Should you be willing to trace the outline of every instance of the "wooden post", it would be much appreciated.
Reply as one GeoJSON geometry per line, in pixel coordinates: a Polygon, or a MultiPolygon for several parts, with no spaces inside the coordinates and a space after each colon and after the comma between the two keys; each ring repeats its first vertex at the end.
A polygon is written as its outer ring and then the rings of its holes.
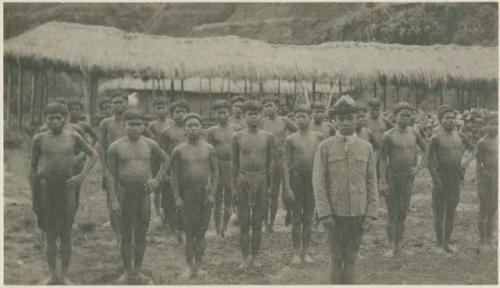
{"type": "Polygon", "coordinates": [[[397,102],[399,103],[400,101],[400,86],[399,81],[396,81],[395,85],[396,93],[397,102]]]}
{"type": "Polygon", "coordinates": [[[384,77],[384,80],[382,84],[383,86],[383,111],[385,111],[386,107],[386,84],[387,86],[387,82],[384,77]]]}
{"type": "Polygon", "coordinates": [[[17,109],[18,123],[18,127],[21,131],[22,129],[22,90],[23,70],[22,66],[18,61],[18,88],[17,109]]]}
{"type": "Polygon", "coordinates": [[[52,71],[52,97],[56,97],[57,96],[56,85],[56,70],[53,66],[52,71]]]}
{"type": "Polygon", "coordinates": [[[263,88],[263,82],[261,81],[259,81],[259,92],[262,93],[263,93],[264,89],[263,88]]]}
{"type": "Polygon", "coordinates": [[[184,79],[181,79],[181,96],[183,100],[184,98],[184,79]]]}
{"type": "Polygon", "coordinates": [[[457,87],[455,87],[456,92],[457,100],[458,109],[461,111],[462,111],[461,108],[461,104],[460,93],[458,85],[457,87]]]}
{"type": "Polygon", "coordinates": [[[162,78],[161,81],[161,86],[162,86],[161,88],[163,96],[165,99],[166,100],[167,100],[166,85],[164,80],[166,80],[162,78]]]}
{"type": "Polygon", "coordinates": [[[5,120],[5,127],[10,128],[10,109],[11,89],[11,80],[12,66],[8,65],[10,66],[5,67],[8,68],[7,71],[7,80],[6,96],[5,103],[4,101],[6,115],[5,120]]]}
{"type": "Polygon", "coordinates": [[[96,107],[97,99],[97,88],[98,80],[97,75],[93,74],[95,73],[91,73],[88,75],[89,95],[89,108],[90,122],[92,126],[95,122],[96,118],[97,106],[96,107]]]}
{"type": "Polygon", "coordinates": [[[278,86],[277,93],[279,97],[280,95],[280,80],[282,79],[278,78],[278,86]]]}
{"type": "Polygon", "coordinates": [[[175,101],[174,83],[174,79],[170,79],[170,84],[171,100],[172,102],[175,101]]]}
{"type": "Polygon", "coordinates": [[[312,100],[313,102],[316,101],[316,82],[317,81],[313,80],[312,85],[312,100]]]}
{"type": "Polygon", "coordinates": [[[212,118],[212,101],[211,84],[211,78],[208,79],[209,89],[209,103],[210,107],[209,112],[209,118],[212,118]]]}
{"type": "Polygon", "coordinates": [[[31,127],[35,126],[34,125],[35,119],[35,91],[36,79],[37,73],[36,75],[36,70],[33,70],[32,77],[31,93],[30,98],[30,104],[31,122],[31,127]]]}
{"type": "Polygon", "coordinates": [[[342,95],[342,83],[340,77],[338,81],[339,87],[339,97],[343,96],[342,95]]]}
{"type": "Polygon", "coordinates": [[[244,95],[246,99],[247,96],[247,79],[245,79],[244,82],[244,95]]]}
{"type": "Polygon", "coordinates": [[[443,105],[443,87],[444,86],[440,85],[440,92],[439,90],[440,96],[440,105],[443,105]]]}
{"type": "Polygon", "coordinates": [[[150,90],[152,90],[151,94],[153,98],[156,96],[155,85],[155,79],[153,78],[151,78],[152,85],[152,89],[150,90]]]}
{"type": "Polygon", "coordinates": [[[415,98],[416,108],[418,111],[419,105],[419,84],[417,83],[415,87],[415,98]]]}
{"type": "Polygon", "coordinates": [[[375,98],[377,98],[377,85],[376,81],[374,81],[373,86],[374,99],[375,98]]]}

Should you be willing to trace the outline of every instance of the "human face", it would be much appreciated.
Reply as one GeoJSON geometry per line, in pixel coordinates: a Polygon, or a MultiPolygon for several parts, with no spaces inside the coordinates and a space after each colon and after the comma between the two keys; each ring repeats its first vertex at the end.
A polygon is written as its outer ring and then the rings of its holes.
{"type": "Polygon", "coordinates": [[[410,125],[410,123],[412,119],[412,111],[408,109],[402,109],[397,113],[396,118],[396,122],[400,128],[405,128],[410,125]]]}
{"type": "Polygon", "coordinates": [[[198,139],[201,135],[201,131],[202,127],[201,123],[198,119],[194,118],[189,118],[186,122],[184,127],[186,132],[186,136],[190,139],[198,139]]]}
{"type": "Polygon", "coordinates": [[[217,120],[220,124],[224,124],[228,122],[227,121],[229,117],[229,110],[226,108],[219,108],[215,111],[217,120]]]}
{"type": "Polygon", "coordinates": [[[111,102],[111,106],[113,113],[118,114],[120,115],[124,113],[127,108],[127,103],[124,98],[118,97],[114,97],[111,102]]]}
{"type": "Polygon", "coordinates": [[[487,122],[485,129],[488,134],[488,135],[493,136],[497,136],[498,132],[498,119],[492,119],[487,122]]]}
{"type": "Polygon", "coordinates": [[[452,131],[455,128],[456,114],[452,112],[445,112],[441,120],[441,124],[444,129],[448,131],[452,131]]]}
{"type": "Polygon", "coordinates": [[[380,107],[370,107],[370,112],[369,112],[372,119],[377,119],[379,117],[380,113],[380,107]]]}
{"type": "Polygon", "coordinates": [[[358,126],[361,127],[366,127],[367,123],[366,112],[367,111],[361,110],[357,112],[357,118],[358,126]]]}
{"type": "Polygon", "coordinates": [[[255,128],[259,126],[262,116],[261,112],[257,111],[246,111],[245,113],[245,117],[247,125],[250,127],[255,128]]]}
{"type": "Polygon", "coordinates": [[[275,103],[271,101],[269,101],[265,103],[263,107],[264,114],[267,116],[272,116],[276,114],[277,112],[277,107],[275,103]]]}
{"type": "Polygon", "coordinates": [[[143,133],[144,125],[144,121],[139,119],[132,119],[126,121],[125,125],[127,136],[131,139],[138,139],[143,133]]]}
{"type": "Polygon", "coordinates": [[[343,114],[338,114],[336,117],[336,123],[339,130],[342,135],[349,136],[353,134],[356,126],[356,113],[347,113],[343,114]]]}
{"type": "Polygon", "coordinates": [[[57,134],[59,134],[62,130],[66,121],[66,117],[63,114],[59,113],[50,113],[46,115],[46,123],[52,133],[57,134]]]}
{"type": "Polygon", "coordinates": [[[83,110],[79,105],[71,105],[73,106],[69,107],[69,113],[71,121],[77,121],[82,118],[83,110]]]}
{"type": "Polygon", "coordinates": [[[182,107],[176,107],[173,112],[173,114],[172,116],[174,120],[177,124],[182,124],[182,123],[184,119],[185,114],[187,113],[187,109],[186,109],[182,107]]]}
{"type": "Polygon", "coordinates": [[[297,112],[295,115],[295,122],[299,128],[299,129],[303,130],[307,129],[308,126],[310,121],[310,117],[308,113],[302,112],[297,112]]]}
{"type": "Polygon", "coordinates": [[[112,115],[111,103],[104,103],[101,110],[104,115],[108,117],[112,115]]]}
{"type": "Polygon", "coordinates": [[[312,117],[315,123],[318,124],[322,122],[325,116],[325,110],[323,109],[313,109],[312,113],[312,117]]]}
{"type": "Polygon", "coordinates": [[[155,106],[155,110],[157,117],[162,118],[163,118],[167,115],[168,111],[167,106],[163,104],[158,104],[155,106]]]}
{"type": "Polygon", "coordinates": [[[232,106],[232,110],[234,115],[237,116],[241,116],[243,114],[242,105],[243,107],[243,102],[239,101],[235,102],[232,106]]]}

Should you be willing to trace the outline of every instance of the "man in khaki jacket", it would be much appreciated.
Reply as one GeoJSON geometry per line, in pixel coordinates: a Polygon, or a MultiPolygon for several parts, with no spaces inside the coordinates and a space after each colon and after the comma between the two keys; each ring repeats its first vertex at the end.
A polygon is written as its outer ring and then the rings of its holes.
{"type": "Polygon", "coordinates": [[[330,277],[332,284],[352,284],[354,279],[354,266],[363,233],[369,230],[377,216],[378,194],[374,154],[371,144],[355,135],[356,121],[356,104],[350,96],[343,96],[334,106],[334,112],[338,129],[337,134],[321,142],[316,153],[313,171],[313,184],[316,202],[316,207],[319,219],[325,228],[328,235],[328,240],[330,251],[330,277]]]}

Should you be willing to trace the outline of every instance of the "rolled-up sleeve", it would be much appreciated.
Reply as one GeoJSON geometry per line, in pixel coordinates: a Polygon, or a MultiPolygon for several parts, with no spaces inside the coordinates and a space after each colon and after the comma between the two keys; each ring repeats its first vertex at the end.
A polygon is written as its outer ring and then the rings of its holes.
{"type": "Polygon", "coordinates": [[[332,215],[332,210],[329,201],[327,193],[326,184],[327,179],[326,175],[327,169],[327,161],[325,153],[324,142],[318,146],[318,150],[316,152],[313,169],[313,187],[315,196],[316,208],[318,215],[320,219],[324,217],[332,215]]]}
{"type": "Polygon", "coordinates": [[[367,203],[366,216],[376,219],[377,218],[378,202],[378,189],[376,175],[375,160],[375,156],[372,148],[370,148],[369,160],[367,164],[366,179],[367,203]]]}

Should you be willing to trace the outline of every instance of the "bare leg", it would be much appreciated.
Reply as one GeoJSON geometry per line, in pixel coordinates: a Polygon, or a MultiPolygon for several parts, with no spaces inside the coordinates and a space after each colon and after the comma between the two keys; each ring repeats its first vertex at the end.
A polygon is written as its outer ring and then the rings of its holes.
{"type": "Polygon", "coordinates": [[[302,229],[302,241],[303,251],[302,256],[305,263],[309,264],[314,263],[314,261],[309,254],[309,250],[310,246],[312,231],[312,225],[313,209],[305,209],[303,214],[302,229]]]}
{"type": "Polygon", "coordinates": [[[223,224],[221,233],[223,238],[225,236],[227,229],[227,228],[232,211],[231,187],[230,185],[226,185],[224,189],[224,213],[223,224]]]}
{"type": "Polygon", "coordinates": [[[301,230],[302,215],[301,211],[302,210],[297,207],[293,207],[296,208],[292,210],[292,239],[294,254],[291,264],[296,265],[301,264],[302,262],[300,250],[301,246],[302,231],[301,230]]]}
{"type": "Polygon", "coordinates": [[[187,267],[188,266],[186,271],[183,275],[183,277],[188,277],[186,278],[193,277],[195,274],[195,270],[194,263],[195,259],[194,258],[195,252],[194,250],[195,246],[195,241],[193,233],[186,233],[189,231],[186,231],[185,248],[185,254],[187,263],[187,267]]]}
{"type": "Polygon", "coordinates": [[[250,191],[249,191],[240,185],[240,197],[238,213],[239,215],[240,239],[240,246],[243,258],[243,262],[240,266],[240,269],[246,269],[248,266],[248,257],[250,253],[250,234],[249,236],[250,228],[250,221],[251,217],[250,212],[249,200],[247,196],[250,191]]]}
{"type": "Polygon", "coordinates": [[[460,190],[455,190],[457,191],[449,191],[452,192],[448,194],[448,201],[446,211],[445,236],[444,234],[444,247],[447,252],[452,253],[457,251],[454,248],[450,246],[449,242],[451,238],[451,235],[453,231],[454,225],[455,212],[459,202],[459,196],[460,190]]]}
{"type": "Polygon", "coordinates": [[[325,232],[327,232],[329,248],[330,256],[329,267],[330,273],[330,284],[342,284],[343,282],[342,271],[343,261],[340,249],[337,245],[334,235],[334,232],[329,229],[325,232]]]}
{"type": "Polygon", "coordinates": [[[142,214],[142,223],[135,228],[134,231],[134,274],[140,284],[144,284],[148,282],[148,279],[147,279],[141,275],[141,270],[145,251],[146,247],[146,235],[149,227],[151,212],[151,205],[150,196],[144,197],[142,211],[137,212],[142,214]]]}
{"type": "Polygon", "coordinates": [[[60,280],[61,284],[64,284],[69,282],[67,278],[67,272],[69,265],[71,257],[72,248],[71,237],[71,231],[66,231],[62,233],[61,238],[61,271],[60,280]]]}
{"type": "Polygon", "coordinates": [[[215,229],[216,235],[221,235],[222,210],[223,200],[223,192],[224,187],[220,181],[222,177],[219,177],[219,185],[217,185],[215,192],[215,207],[213,213],[214,220],[215,224],[215,229]]]}
{"type": "Polygon", "coordinates": [[[47,285],[50,285],[58,283],[57,266],[57,234],[55,231],[51,231],[49,230],[47,234],[47,243],[46,247],[47,259],[50,272],[50,274],[49,278],[45,281],[47,285]]]}
{"type": "Polygon", "coordinates": [[[446,199],[443,194],[444,191],[436,191],[434,187],[432,198],[432,205],[434,216],[434,222],[438,248],[443,248],[443,244],[444,240],[443,237],[444,236],[443,229],[443,225],[445,213],[445,203],[446,199]]]}

